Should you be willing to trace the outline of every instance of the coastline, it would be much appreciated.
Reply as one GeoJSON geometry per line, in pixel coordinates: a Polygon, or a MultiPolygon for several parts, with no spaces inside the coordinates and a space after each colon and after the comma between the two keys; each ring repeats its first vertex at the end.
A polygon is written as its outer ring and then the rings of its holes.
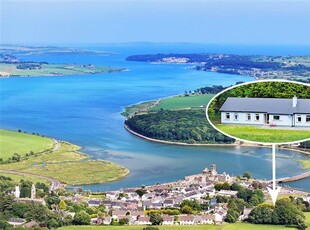
{"type": "Polygon", "coordinates": [[[180,142],[176,142],[160,140],[152,138],[147,137],[136,132],[132,130],[125,124],[124,123],[124,128],[129,132],[134,135],[146,140],[159,143],[170,144],[185,146],[241,146],[237,144],[193,144],[180,142]]]}
{"type": "Polygon", "coordinates": [[[68,74],[64,74],[46,75],[10,75],[4,76],[0,75],[0,79],[16,78],[20,78],[45,77],[59,77],[82,76],[96,75],[103,74],[111,74],[115,73],[131,71],[127,68],[121,68],[119,69],[115,69],[103,72],[92,73],[68,74]]]}
{"type": "MultiPolygon", "coordinates": [[[[152,138],[147,137],[132,130],[125,124],[124,123],[124,128],[130,133],[132,134],[148,141],[166,144],[178,145],[183,146],[212,146],[231,147],[248,147],[267,148],[272,148],[271,146],[263,145],[257,145],[249,143],[241,144],[193,144],[180,142],[176,142],[160,140],[152,138]]],[[[306,150],[301,150],[293,148],[283,147],[278,147],[276,148],[281,149],[288,150],[298,152],[306,155],[310,155],[310,152],[304,151],[306,150]]]]}
{"type": "MultiPolygon", "coordinates": [[[[52,154],[58,151],[62,151],[55,154],[62,154],[65,150],[61,150],[62,144],[68,144],[74,148],[67,150],[78,156],[83,156],[83,159],[74,161],[75,162],[81,162],[85,160],[88,161],[99,162],[103,162],[109,165],[113,165],[123,169],[123,173],[120,174],[103,182],[99,182],[100,184],[105,184],[124,179],[125,177],[129,175],[131,171],[123,165],[118,164],[114,162],[103,159],[96,159],[92,156],[80,151],[81,150],[81,146],[73,144],[73,143],[65,141],[60,141],[53,138],[45,136],[44,138],[49,139],[53,141],[53,146],[50,150],[51,152],[45,154],[52,154]]],[[[51,182],[51,190],[55,190],[59,188],[65,188],[68,186],[78,186],[87,185],[98,184],[98,180],[91,182],[92,181],[70,184],[72,183],[67,183],[60,178],[56,178],[51,175],[45,175],[37,173],[24,171],[23,169],[16,168],[15,167],[13,171],[11,168],[7,168],[6,165],[18,164],[32,159],[31,157],[30,159],[23,160],[19,162],[8,163],[0,164],[0,166],[5,166],[0,168],[0,172],[14,174],[18,175],[31,176],[39,178],[45,179],[51,182]]],[[[12,132],[18,133],[19,132],[6,129],[1,130],[6,130],[12,132]]],[[[42,157],[41,153],[40,155],[33,157],[33,158],[42,157]]],[[[29,135],[33,135],[34,134],[26,133],[29,135]]],[[[67,160],[62,162],[68,162],[67,160]]],[[[17,165],[12,165],[15,166],[17,165]]]]}

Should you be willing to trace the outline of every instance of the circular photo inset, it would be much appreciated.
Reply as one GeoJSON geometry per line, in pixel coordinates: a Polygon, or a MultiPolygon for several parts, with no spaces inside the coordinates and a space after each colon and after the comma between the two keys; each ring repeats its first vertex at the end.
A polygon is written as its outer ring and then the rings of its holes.
{"type": "Polygon", "coordinates": [[[206,110],[207,118],[210,123],[214,128],[228,136],[242,141],[259,143],[264,144],[278,144],[302,142],[310,139],[310,84],[281,80],[265,80],[263,81],[256,81],[242,84],[231,87],[217,94],[209,103],[206,110]]]}

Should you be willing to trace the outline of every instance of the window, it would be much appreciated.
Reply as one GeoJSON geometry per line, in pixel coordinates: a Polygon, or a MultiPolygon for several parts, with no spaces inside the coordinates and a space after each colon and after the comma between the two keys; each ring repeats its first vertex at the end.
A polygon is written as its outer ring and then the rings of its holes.
{"type": "Polygon", "coordinates": [[[306,122],[310,122],[310,115],[306,115],[306,122]]]}
{"type": "Polygon", "coordinates": [[[302,122],[302,118],[301,115],[298,115],[297,118],[297,122],[302,122]]]}
{"type": "Polygon", "coordinates": [[[230,118],[230,113],[226,113],[226,119],[229,120],[230,118]]]}
{"type": "Polygon", "coordinates": [[[246,116],[248,121],[252,120],[251,119],[251,114],[247,114],[246,116]]]}
{"type": "Polygon", "coordinates": [[[276,115],[274,115],[273,118],[273,120],[279,121],[280,120],[280,116],[276,115]]]}
{"type": "Polygon", "coordinates": [[[234,119],[237,120],[238,120],[238,113],[235,113],[234,115],[234,119]]]}
{"type": "Polygon", "coordinates": [[[260,115],[259,114],[255,114],[255,120],[258,121],[260,120],[260,115]]]}

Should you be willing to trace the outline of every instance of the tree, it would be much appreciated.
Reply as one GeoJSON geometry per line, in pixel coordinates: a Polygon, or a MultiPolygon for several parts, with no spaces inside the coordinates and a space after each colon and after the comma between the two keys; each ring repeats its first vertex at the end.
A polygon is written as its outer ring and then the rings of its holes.
{"type": "Polygon", "coordinates": [[[252,176],[250,172],[245,172],[243,175],[244,178],[250,179],[252,176]]]}
{"type": "Polygon", "coordinates": [[[186,214],[190,214],[194,213],[193,209],[188,205],[184,205],[186,206],[181,207],[181,213],[186,214]]]}
{"type": "Polygon", "coordinates": [[[146,195],[146,191],[142,189],[139,189],[135,191],[139,196],[141,198],[145,193],[146,195]]]}
{"type": "Polygon", "coordinates": [[[152,224],[153,225],[159,225],[163,222],[163,218],[162,217],[159,213],[155,212],[151,212],[149,215],[150,219],[150,221],[152,224]]]}
{"type": "Polygon", "coordinates": [[[90,225],[91,218],[89,214],[84,211],[79,211],[81,212],[76,213],[73,219],[73,222],[71,222],[75,225],[90,225]]]}
{"type": "Polygon", "coordinates": [[[72,224],[73,219],[71,215],[70,214],[66,214],[63,218],[63,224],[66,226],[68,226],[72,224]]]}
{"type": "Polygon", "coordinates": [[[127,218],[123,218],[119,220],[119,224],[122,225],[128,225],[129,223],[129,219],[127,218]]]}
{"type": "Polygon", "coordinates": [[[0,229],[3,230],[10,230],[14,228],[4,220],[0,220],[0,229]]]}
{"type": "Polygon", "coordinates": [[[65,210],[67,205],[66,204],[64,200],[61,200],[59,203],[59,209],[63,211],[65,210]]]}

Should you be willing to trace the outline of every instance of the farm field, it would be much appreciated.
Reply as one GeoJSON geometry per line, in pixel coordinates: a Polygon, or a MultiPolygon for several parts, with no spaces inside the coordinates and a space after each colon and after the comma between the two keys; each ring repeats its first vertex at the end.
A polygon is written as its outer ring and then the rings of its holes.
{"type": "Polygon", "coordinates": [[[17,68],[17,64],[8,64],[0,63],[0,76],[56,76],[75,75],[94,74],[101,73],[105,73],[117,71],[121,71],[122,69],[113,68],[105,66],[88,66],[90,67],[80,65],[72,64],[40,64],[41,68],[39,69],[19,69],[17,68]]]}
{"type": "Polygon", "coordinates": [[[159,104],[151,109],[153,111],[157,111],[162,109],[167,110],[168,110],[189,109],[193,107],[199,107],[203,106],[205,107],[207,105],[214,95],[212,94],[204,94],[200,95],[196,95],[184,96],[183,95],[165,98],[161,100],[159,104]]]}
{"type": "Polygon", "coordinates": [[[20,156],[24,156],[31,151],[34,153],[36,153],[50,149],[53,147],[53,140],[49,138],[39,136],[30,134],[5,130],[0,130],[0,157],[4,161],[8,160],[9,158],[13,156],[14,153],[18,153],[20,156]]]}

